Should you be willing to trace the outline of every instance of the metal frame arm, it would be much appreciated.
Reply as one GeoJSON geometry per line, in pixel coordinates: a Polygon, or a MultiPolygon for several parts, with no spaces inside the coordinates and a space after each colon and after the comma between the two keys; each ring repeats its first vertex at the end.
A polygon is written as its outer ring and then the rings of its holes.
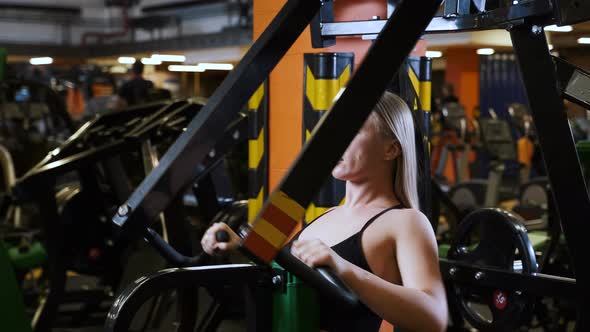
{"type": "MultiPolygon", "coordinates": [[[[590,233],[590,225],[586,217],[590,214],[590,202],[575,145],[571,132],[558,86],[558,79],[543,29],[539,26],[528,24],[511,30],[510,34],[520,67],[540,145],[560,221],[567,244],[577,282],[576,286],[582,300],[590,297],[590,271],[584,249],[587,245],[586,234],[590,233]]],[[[590,307],[579,301],[576,331],[587,331],[590,327],[590,307]]]]}
{"type": "Polygon", "coordinates": [[[148,276],[137,279],[119,294],[107,315],[104,332],[128,332],[134,316],[148,299],[158,296],[167,291],[190,288],[196,286],[205,287],[227,285],[234,285],[255,283],[261,280],[269,280],[271,270],[267,267],[245,264],[237,264],[233,265],[217,265],[200,267],[165,269],[148,276]]]}
{"type": "MultiPolygon", "coordinates": [[[[466,15],[456,15],[445,17],[434,17],[425,30],[425,34],[449,33],[507,28],[525,23],[525,18],[536,17],[546,17],[547,24],[553,23],[552,14],[553,14],[551,2],[547,0],[537,0],[535,1],[529,1],[503,8],[491,10],[476,14],[466,15]]],[[[364,35],[371,35],[379,33],[384,27],[386,20],[372,20],[368,21],[328,22],[317,23],[321,27],[311,31],[318,31],[321,36],[312,36],[317,40],[329,40],[339,36],[364,35]]]]}
{"type": "Polygon", "coordinates": [[[440,258],[440,269],[444,279],[463,285],[464,284],[480,287],[500,287],[506,291],[525,291],[527,294],[541,296],[552,296],[561,298],[578,299],[580,295],[576,287],[576,280],[570,278],[560,277],[538,273],[528,274],[513,272],[490,267],[480,266],[452,260],[440,258]]]}
{"type": "Polygon", "coordinates": [[[154,220],[158,215],[171,201],[194,177],[194,164],[202,160],[221,137],[224,129],[234,118],[236,114],[265,79],[302,32],[319,9],[321,1],[289,0],[237,66],[223,82],[200,112],[190,123],[186,130],[162,158],[160,163],[140,185],[112,220],[120,226],[136,227],[154,220]],[[132,219],[131,226],[125,224],[132,219]]]}

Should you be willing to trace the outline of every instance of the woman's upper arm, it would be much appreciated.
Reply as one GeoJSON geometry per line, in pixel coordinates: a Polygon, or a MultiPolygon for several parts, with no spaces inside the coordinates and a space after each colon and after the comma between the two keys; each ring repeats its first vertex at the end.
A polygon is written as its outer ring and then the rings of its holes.
{"type": "Polygon", "coordinates": [[[444,288],[441,277],[439,268],[437,244],[431,225],[427,218],[422,213],[415,211],[408,211],[408,218],[399,223],[400,227],[396,229],[395,233],[396,253],[396,258],[404,287],[407,287],[423,291],[433,296],[442,302],[446,302],[444,288]]]}

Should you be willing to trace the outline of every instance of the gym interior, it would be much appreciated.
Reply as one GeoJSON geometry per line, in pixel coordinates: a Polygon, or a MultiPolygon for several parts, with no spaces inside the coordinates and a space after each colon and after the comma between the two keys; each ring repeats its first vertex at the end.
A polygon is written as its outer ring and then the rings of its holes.
{"type": "MultiPolygon", "coordinates": [[[[106,0],[22,0],[0,2],[0,270],[0,332],[183,331],[322,332],[320,297],[342,310],[340,320],[349,325],[346,312],[362,305],[377,313],[363,290],[344,280],[329,266],[310,266],[288,249],[294,236],[335,207],[345,206],[350,182],[331,176],[385,90],[400,96],[413,116],[417,209],[429,222],[428,233],[436,239],[437,257],[430,266],[444,289],[444,304],[437,305],[447,331],[590,331],[590,269],[586,260],[590,236],[590,201],[585,178],[590,172],[590,0],[106,0]],[[236,250],[204,252],[206,230],[221,222],[239,238],[236,250]]],[[[393,299],[386,304],[393,315],[380,315],[378,331],[436,331],[402,319],[387,319],[407,308],[393,299]]],[[[233,235],[221,230],[214,235],[216,243],[231,243],[233,235]]],[[[412,288],[403,278],[389,288],[412,288]]],[[[367,256],[366,235],[359,249],[367,256]]],[[[389,257],[390,253],[375,251],[371,255],[389,257]]]]}

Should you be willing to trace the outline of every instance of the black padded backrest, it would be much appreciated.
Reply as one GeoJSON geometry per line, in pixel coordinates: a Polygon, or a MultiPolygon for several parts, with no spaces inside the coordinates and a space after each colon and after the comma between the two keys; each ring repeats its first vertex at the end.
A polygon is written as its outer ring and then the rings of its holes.
{"type": "Polygon", "coordinates": [[[456,131],[458,136],[462,136],[465,129],[466,123],[466,114],[463,106],[459,103],[451,102],[452,103],[447,103],[442,106],[442,119],[444,127],[448,130],[452,130],[456,131]]]}
{"type": "Polygon", "coordinates": [[[481,137],[485,147],[489,154],[492,160],[504,161],[515,160],[517,159],[517,153],[515,144],[512,135],[510,125],[505,120],[487,118],[485,119],[480,119],[481,137]]]}

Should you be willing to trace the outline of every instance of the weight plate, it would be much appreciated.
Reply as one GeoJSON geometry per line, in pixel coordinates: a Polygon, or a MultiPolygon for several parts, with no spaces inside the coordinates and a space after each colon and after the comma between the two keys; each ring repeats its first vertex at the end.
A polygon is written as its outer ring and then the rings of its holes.
{"type": "MultiPolygon", "coordinates": [[[[457,236],[449,251],[448,258],[453,260],[478,266],[495,268],[520,273],[537,273],[537,265],[533,249],[526,233],[526,229],[515,217],[504,211],[497,209],[480,209],[470,214],[459,224],[457,236]]],[[[530,317],[536,298],[520,291],[508,291],[503,289],[501,284],[494,287],[488,287],[469,285],[463,285],[453,282],[451,286],[451,296],[455,296],[463,316],[473,327],[485,331],[505,331],[512,330],[527,321],[530,317]]]]}

